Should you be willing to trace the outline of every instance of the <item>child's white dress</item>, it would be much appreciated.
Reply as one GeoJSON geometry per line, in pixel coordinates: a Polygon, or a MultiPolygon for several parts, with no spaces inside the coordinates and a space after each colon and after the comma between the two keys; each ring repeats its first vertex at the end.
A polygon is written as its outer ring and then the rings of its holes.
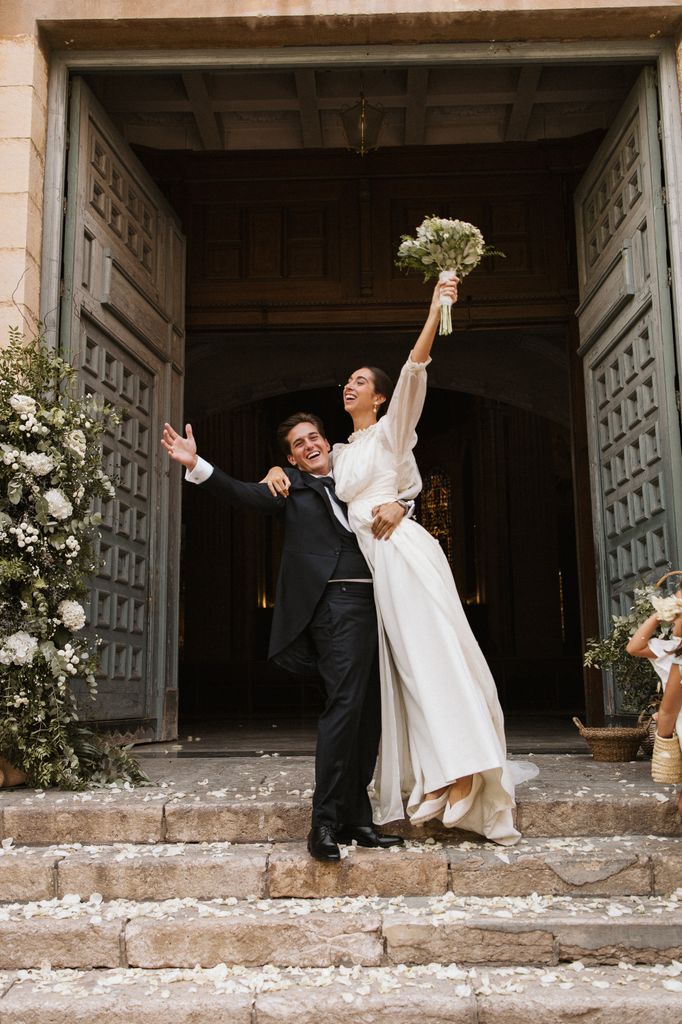
{"type": "MultiPolygon", "coordinates": [[[[652,664],[662,683],[663,689],[665,690],[672,667],[676,659],[676,653],[682,638],[674,637],[667,639],[656,637],[649,641],[648,646],[655,656],[652,664]]],[[[678,742],[682,748],[682,709],[676,719],[676,731],[678,742]]]]}

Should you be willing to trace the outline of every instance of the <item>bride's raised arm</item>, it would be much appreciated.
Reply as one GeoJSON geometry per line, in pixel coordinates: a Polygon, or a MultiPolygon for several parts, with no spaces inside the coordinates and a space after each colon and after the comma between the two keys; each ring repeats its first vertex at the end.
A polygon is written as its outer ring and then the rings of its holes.
{"type": "Polygon", "coordinates": [[[399,455],[407,454],[414,446],[416,442],[415,430],[423,409],[426,393],[426,367],[430,361],[430,354],[440,322],[440,296],[446,296],[457,302],[457,280],[436,285],[425,324],[402,370],[383,421],[385,433],[393,450],[399,455]]]}

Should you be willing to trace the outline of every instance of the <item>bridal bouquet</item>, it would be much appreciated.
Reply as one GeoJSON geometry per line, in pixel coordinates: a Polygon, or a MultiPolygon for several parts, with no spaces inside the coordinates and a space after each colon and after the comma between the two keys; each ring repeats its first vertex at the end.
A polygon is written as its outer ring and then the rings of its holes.
{"type": "MultiPolygon", "coordinates": [[[[483,256],[490,255],[505,256],[501,252],[486,244],[480,230],[469,222],[442,218],[435,216],[425,218],[416,231],[416,238],[403,234],[395,265],[405,269],[417,269],[424,273],[424,281],[437,277],[442,282],[456,278],[461,279],[477,267],[483,256]]],[[[440,335],[452,334],[451,300],[444,298],[441,303],[440,335]]]]}

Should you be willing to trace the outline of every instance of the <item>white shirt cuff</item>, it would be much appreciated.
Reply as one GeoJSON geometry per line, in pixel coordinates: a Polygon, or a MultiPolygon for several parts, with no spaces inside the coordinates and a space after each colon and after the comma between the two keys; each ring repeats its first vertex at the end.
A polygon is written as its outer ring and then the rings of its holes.
{"type": "Polygon", "coordinates": [[[198,455],[196,464],[193,470],[186,469],[185,476],[186,481],[196,484],[200,484],[209,479],[213,472],[213,466],[198,455]]]}

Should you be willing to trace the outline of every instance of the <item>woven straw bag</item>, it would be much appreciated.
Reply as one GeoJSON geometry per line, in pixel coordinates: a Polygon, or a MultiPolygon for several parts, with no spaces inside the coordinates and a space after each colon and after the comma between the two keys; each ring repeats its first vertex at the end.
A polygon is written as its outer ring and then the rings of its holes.
{"type": "MultiPolygon", "coordinates": [[[[660,737],[656,731],[654,738],[651,771],[653,781],[664,784],[673,784],[682,783],[682,750],[679,739],[675,732],[671,738],[660,737]]],[[[673,576],[682,576],[682,570],[674,570],[667,573],[657,581],[656,586],[660,587],[666,580],[673,576]]]]}
{"type": "Polygon", "coordinates": [[[664,738],[656,734],[651,765],[651,772],[653,781],[664,784],[673,784],[682,783],[682,749],[677,735],[675,732],[671,738],[664,738]]]}

